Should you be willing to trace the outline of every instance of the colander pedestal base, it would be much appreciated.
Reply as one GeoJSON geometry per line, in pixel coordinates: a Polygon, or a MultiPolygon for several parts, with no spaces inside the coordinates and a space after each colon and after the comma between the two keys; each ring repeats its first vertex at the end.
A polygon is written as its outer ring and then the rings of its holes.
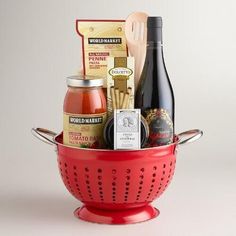
{"type": "Polygon", "coordinates": [[[159,214],[159,210],[149,205],[142,207],[130,209],[111,211],[113,210],[106,210],[90,207],[85,205],[75,210],[74,215],[79,218],[83,220],[95,223],[108,224],[128,224],[137,223],[149,220],[154,218],[158,216],[159,214]]]}

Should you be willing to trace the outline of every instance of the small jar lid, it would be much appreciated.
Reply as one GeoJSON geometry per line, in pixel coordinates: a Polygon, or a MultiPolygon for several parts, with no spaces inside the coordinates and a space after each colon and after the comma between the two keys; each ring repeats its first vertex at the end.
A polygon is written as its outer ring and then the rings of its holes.
{"type": "Polygon", "coordinates": [[[98,87],[103,86],[103,82],[104,78],[95,76],[94,76],[77,75],[73,76],[67,77],[67,85],[70,87],[98,87]]]}

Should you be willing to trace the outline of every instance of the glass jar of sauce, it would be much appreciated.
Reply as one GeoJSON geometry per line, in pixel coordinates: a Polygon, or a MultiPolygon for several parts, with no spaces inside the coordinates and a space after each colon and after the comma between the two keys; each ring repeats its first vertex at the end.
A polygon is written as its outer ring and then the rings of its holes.
{"type": "Polygon", "coordinates": [[[106,99],[102,89],[103,83],[103,78],[88,76],[78,75],[80,76],[74,76],[67,78],[67,82],[68,88],[64,101],[63,113],[63,143],[66,145],[74,146],[82,148],[103,148],[104,144],[103,137],[103,131],[104,125],[106,121],[107,116],[107,112],[106,99]]]}

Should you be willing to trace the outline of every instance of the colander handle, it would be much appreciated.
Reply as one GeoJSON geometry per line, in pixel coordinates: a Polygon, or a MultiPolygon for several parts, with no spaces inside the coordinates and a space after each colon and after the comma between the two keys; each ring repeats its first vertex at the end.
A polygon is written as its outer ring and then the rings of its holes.
{"type": "Polygon", "coordinates": [[[198,129],[194,129],[192,130],[186,131],[179,134],[178,133],[178,137],[179,139],[178,144],[181,145],[193,142],[197,140],[203,135],[203,131],[202,131],[198,129]]]}
{"type": "Polygon", "coordinates": [[[56,145],[56,142],[52,139],[47,137],[47,136],[52,137],[54,138],[57,134],[55,132],[42,128],[33,128],[32,127],[31,132],[33,135],[34,136],[40,140],[48,144],[52,145],[56,145]]]}

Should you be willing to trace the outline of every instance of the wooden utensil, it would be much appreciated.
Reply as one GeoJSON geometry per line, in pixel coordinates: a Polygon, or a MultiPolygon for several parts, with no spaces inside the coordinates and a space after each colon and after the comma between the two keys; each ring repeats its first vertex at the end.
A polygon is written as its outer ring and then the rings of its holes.
{"type": "Polygon", "coordinates": [[[135,72],[134,76],[135,86],[135,91],[136,91],[138,84],[142,71],[146,54],[147,34],[147,18],[149,16],[145,13],[141,12],[134,12],[127,17],[125,25],[125,34],[126,36],[129,53],[129,55],[134,57],[135,59],[135,72]]]}

